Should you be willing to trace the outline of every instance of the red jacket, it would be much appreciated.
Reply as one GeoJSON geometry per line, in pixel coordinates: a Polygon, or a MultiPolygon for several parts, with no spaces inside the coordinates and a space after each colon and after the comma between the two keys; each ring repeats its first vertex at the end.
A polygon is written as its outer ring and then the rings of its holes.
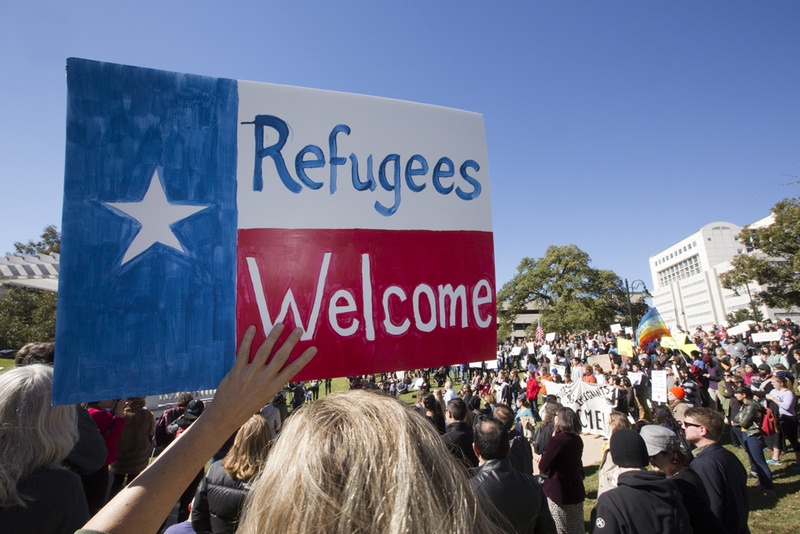
{"type": "Polygon", "coordinates": [[[529,401],[534,401],[538,396],[540,390],[540,386],[538,382],[535,378],[532,377],[527,380],[526,392],[526,396],[529,401]]]}
{"type": "Polygon", "coordinates": [[[88,407],[88,412],[95,423],[104,439],[107,451],[107,457],[104,465],[109,465],[117,460],[118,452],[118,441],[123,431],[125,421],[124,417],[116,417],[107,411],[92,407],[88,407]]]}

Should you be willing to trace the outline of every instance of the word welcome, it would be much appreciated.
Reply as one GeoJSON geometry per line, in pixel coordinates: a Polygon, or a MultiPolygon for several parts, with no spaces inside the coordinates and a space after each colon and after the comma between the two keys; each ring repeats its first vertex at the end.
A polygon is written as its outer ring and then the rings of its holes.
{"type": "MultiPolygon", "coordinates": [[[[342,337],[354,336],[363,323],[366,341],[374,341],[376,337],[376,325],[390,336],[401,336],[412,328],[423,333],[430,333],[437,329],[458,328],[465,329],[470,328],[470,320],[481,329],[487,329],[493,322],[492,314],[481,314],[481,305],[492,304],[492,289],[487,279],[481,279],[469,290],[464,284],[454,287],[450,284],[433,286],[421,283],[408,292],[400,286],[390,285],[383,290],[379,300],[381,305],[378,311],[373,309],[373,287],[369,254],[361,254],[361,291],[360,300],[350,289],[338,289],[329,296],[325,293],[332,253],[328,252],[323,255],[311,310],[304,319],[291,288],[286,292],[274,322],[282,322],[291,310],[295,325],[304,329],[302,340],[312,340],[318,326],[323,300],[327,298],[326,318],[330,329],[342,337]]],[[[273,324],[262,282],[262,275],[255,257],[246,257],[246,263],[264,332],[269,332],[273,324]]]]}
{"type": "Polygon", "coordinates": [[[328,152],[327,157],[320,146],[312,144],[306,145],[293,156],[295,177],[291,175],[287,166],[284,150],[291,129],[287,122],[273,115],[256,115],[253,121],[241,124],[253,124],[255,132],[255,158],[253,178],[253,191],[263,191],[263,160],[268,157],[272,159],[281,182],[292,193],[300,193],[304,187],[315,191],[325,186],[320,173],[310,176],[308,170],[329,167],[328,183],[331,196],[337,191],[338,167],[345,167],[349,161],[352,186],[357,191],[374,191],[379,184],[385,191],[393,193],[393,203],[387,206],[378,201],[374,203],[375,210],[383,216],[392,216],[400,206],[403,184],[413,193],[421,192],[428,186],[427,177],[429,173],[432,186],[440,195],[448,195],[454,192],[457,197],[465,201],[472,200],[480,196],[483,187],[473,174],[480,170],[480,166],[474,159],[467,159],[458,166],[458,177],[466,183],[456,185],[456,165],[450,157],[441,156],[432,168],[425,157],[419,154],[413,154],[404,162],[400,154],[390,153],[379,162],[376,182],[372,154],[367,155],[365,173],[361,174],[359,168],[359,156],[353,153],[346,157],[340,156],[338,150],[338,135],[351,135],[351,128],[345,124],[335,125],[329,134],[327,144],[328,152]],[[265,128],[273,128],[278,134],[274,143],[264,147],[265,128]]]}

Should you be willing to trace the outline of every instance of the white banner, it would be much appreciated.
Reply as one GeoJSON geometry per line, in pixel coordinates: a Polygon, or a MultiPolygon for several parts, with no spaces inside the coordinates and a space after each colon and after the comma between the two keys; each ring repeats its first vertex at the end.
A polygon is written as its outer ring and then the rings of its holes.
{"type": "Polygon", "coordinates": [[[607,385],[598,385],[579,381],[566,385],[547,382],[547,393],[556,395],[563,406],[568,407],[576,411],[580,418],[584,433],[607,436],[607,422],[612,410],[611,402],[612,388],[607,385]]]}

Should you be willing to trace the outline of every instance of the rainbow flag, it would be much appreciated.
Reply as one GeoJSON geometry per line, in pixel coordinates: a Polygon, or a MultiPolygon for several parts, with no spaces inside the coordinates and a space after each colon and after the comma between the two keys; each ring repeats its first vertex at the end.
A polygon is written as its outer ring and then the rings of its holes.
{"type": "Polygon", "coordinates": [[[668,336],[672,335],[655,307],[653,307],[643,316],[637,329],[637,343],[640,350],[644,350],[649,344],[655,340],[659,340],[663,336],[668,336]]]}

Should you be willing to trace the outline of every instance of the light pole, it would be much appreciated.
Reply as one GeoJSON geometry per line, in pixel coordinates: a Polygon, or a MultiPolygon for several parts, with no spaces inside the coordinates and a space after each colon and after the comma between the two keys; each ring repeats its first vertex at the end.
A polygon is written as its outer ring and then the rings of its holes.
{"type": "Polygon", "coordinates": [[[629,315],[631,324],[631,328],[635,334],[635,329],[632,310],[631,299],[631,292],[636,290],[638,285],[641,289],[643,298],[651,298],[652,296],[647,289],[645,283],[641,280],[635,280],[630,283],[630,286],[627,279],[625,279],[625,285],[627,301],[629,311],[629,315]]]}

